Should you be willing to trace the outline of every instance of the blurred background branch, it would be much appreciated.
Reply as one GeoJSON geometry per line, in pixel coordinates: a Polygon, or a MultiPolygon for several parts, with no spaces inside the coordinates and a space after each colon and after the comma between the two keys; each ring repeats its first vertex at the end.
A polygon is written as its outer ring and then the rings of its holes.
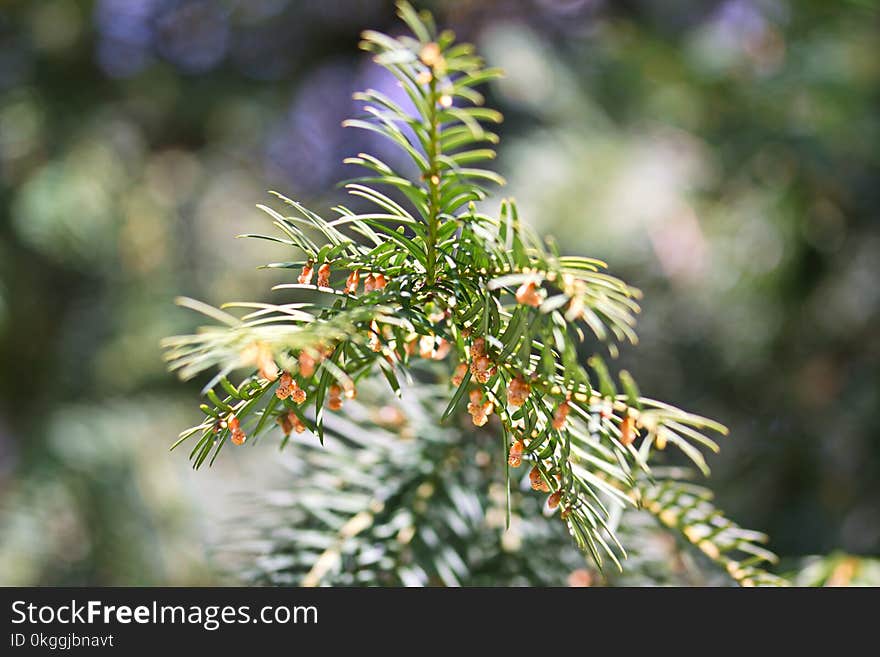
{"type": "MultiPolygon", "coordinates": [[[[770,534],[784,573],[799,571],[801,556],[834,551],[868,556],[880,553],[880,297],[879,150],[880,38],[877,3],[764,0],[693,2],[570,0],[437,1],[424,3],[508,74],[488,92],[506,115],[499,166],[526,216],[571,252],[598,255],[645,293],[639,358],[624,350],[620,359],[645,388],[730,425],[732,436],[711,462],[717,502],[742,524],[770,534]]],[[[0,4],[0,408],[0,583],[184,584],[229,581],[227,555],[212,556],[249,500],[254,473],[283,483],[289,464],[256,463],[247,449],[194,481],[182,460],[161,455],[178,428],[196,419],[188,404],[199,384],[186,391],[164,372],[159,337],[191,330],[193,318],[170,305],[178,292],[216,303],[282,281],[278,273],[252,269],[272,257],[271,246],[232,236],[262,230],[265,221],[252,205],[270,187],[322,205],[339,198],[331,183],[351,175],[342,158],[366,149],[393,160],[381,143],[338,126],[353,110],[352,90],[368,86],[395,92],[355,48],[364,26],[394,30],[392,3],[379,0],[125,0],[10,2],[0,4]]],[[[877,583],[877,565],[843,555],[809,562],[796,583],[877,583]]],[[[499,582],[525,581],[508,564],[487,574],[499,582]]],[[[560,557],[557,584],[581,567],[560,557]]]]}

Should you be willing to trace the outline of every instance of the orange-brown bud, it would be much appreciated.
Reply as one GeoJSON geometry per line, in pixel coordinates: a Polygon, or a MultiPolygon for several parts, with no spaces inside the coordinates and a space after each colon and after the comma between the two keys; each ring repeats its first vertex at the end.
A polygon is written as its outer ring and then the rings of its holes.
{"type": "Polygon", "coordinates": [[[285,436],[289,436],[293,428],[293,424],[290,419],[288,415],[280,415],[276,420],[276,421],[282,429],[285,436]]]}
{"type": "Polygon", "coordinates": [[[472,361],[471,370],[473,374],[484,373],[488,373],[492,365],[490,359],[485,355],[479,355],[472,361]]]}
{"type": "Polygon", "coordinates": [[[305,350],[300,352],[298,357],[299,371],[304,378],[309,378],[313,376],[315,372],[316,362],[315,358],[305,350]]]}
{"type": "Polygon", "coordinates": [[[270,346],[263,342],[257,341],[250,344],[242,350],[240,357],[242,365],[256,365],[261,377],[273,382],[278,376],[278,368],[274,360],[272,350],[270,346]]]}
{"type": "Polygon", "coordinates": [[[299,434],[304,432],[306,430],[306,426],[299,417],[292,412],[288,414],[288,417],[291,422],[293,426],[294,431],[299,434]]]}
{"type": "Polygon", "coordinates": [[[430,42],[423,46],[419,55],[420,60],[428,67],[433,67],[443,60],[441,49],[438,44],[434,42],[430,42]]]}
{"type": "Polygon", "coordinates": [[[344,290],[345,293],[350,294],[356,294],[359,282],[359,270],[353,270],[347,278],[344,290]]]}
{"type": "Polygon", "coordinates": [[[559,405],[554,413],[553,419],[551,423],[554,429],[561,430],[565,427],[566,421],[570,408],[568,402],[564,401],[559,405]]]}
{"type": "Polygon", "coordinates": [[[298,283],[305,285],[310,285],[313,274],[313,265],[311,261],[305,264],[301,273],[298,277],[298,283]]]}
{"type": "Polygon", "coordinates": [[[516,468],[521,466],[522,460],[522,456],[524,445],[521,440],[517,440],[510,447],[508,458],[508,464],[512,467],[516,468]]]}
{"type": "Polygon", "coordinates": [[[330,287],[330,283],[329,279],[330,275],[330,268],[329,264],[325,263],[318,268],[317,285],[319,287],[330,287]]]}
{"type": "Polygon", "coordinates": [[[530,393],[531,389],[530,385],[521,378],[518,377],[511,380],[508,386],[508,403],[513,406],[518,407],[522,406],[524,404],[530,393]]]}
{"type": "Polygon", "coordinates": [[[245,433],[240,426],[240,422],[237,417],[233,416],[227,420],[227,425],[231,433],[231,441],[236,445],[240,445],[244,443],[246,439],[245,433]]]}
{"type": "Polygon", "coordinates": [[[544,482],[539,469],[538,466],[534,466],[529,473],[529,477],[532,490],[541,490],[542,486],[546,482],[544,482]]]}
{"type": "Polygon", "coordinates": [[[342,407],[342,390],[338,384],[331,384],[328,389],[328,408],[333,411],[339,411],[342,407]]]}
{"type": "Polygon", "coordinates": [[[460,386],[463,381],[468,369],[467,363],[459,363],[457,366],[451,379],[452,384],[456,386],[460,386]]]}
{"type": "Polygon", "coordinates": [[[634,441],[637,435],[637,431],[635,428],[635,423],[633,417],[626,415],[621,422],[620,428],[621,432],[621,443],[625,446],[631,445],[634,441]]]}
{"type": "MultiPolygon", "coordinates": [[[[568,577],[568,583],[569,587],[590,587],[592,584],[593,578],[590,572],[585,569],[579,569],[570,573],[568,577]]],[[[564,509],[562,513],[566,513],[564,509]]]]}
{"type": "Polygon", "coordinates": [[[542,297],[534,281],[529,281],[522,284],[516,291],[516,299],[518,303],[529,306],[536,307],[540,305],[542,301],[542,297]]]}
{"type": "Polygon", "coordinates": [[[267,347],[266,349],[261,351],[258,361],[258,366],[261,377],[273,382],[278,377],[278,367],[274,360],[271,350],[267,347]]]}
{"type": "Polygon", "coordinates": [[[435,360],[442,360],[448,355],[451,350],[451,346],[450,342],[442,338],[438,338],[437,345],[435,348],[432,358],[435,360]]]}
{"type": "Polygon", "coordinates": [[[285,372],[280,377],[278,386],[276,389],[275,394],[277,398],[283,400],[289,397],[293,388],[293,380],[289,373],[285,372]]]}

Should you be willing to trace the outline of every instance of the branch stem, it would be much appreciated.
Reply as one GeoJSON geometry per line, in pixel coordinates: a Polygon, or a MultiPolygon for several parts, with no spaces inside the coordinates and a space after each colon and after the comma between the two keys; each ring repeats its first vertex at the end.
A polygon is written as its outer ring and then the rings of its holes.
{"type": "Polygon", "coordinates": [[[427,152],[429,167],[427,174],[427,182],[429,195],[428,204],[429,213],[428,218],[427,260],[427,287],[433,286],[436,280],[437,260],[437,237],[439,228],[440,200],[440,179],[438,158],[440,154],[439,133],[437,86],[436,76],[432,75],[430,83],[429,98],[430,107],[428,119],[429,123],[429,139],[427,152]]]}

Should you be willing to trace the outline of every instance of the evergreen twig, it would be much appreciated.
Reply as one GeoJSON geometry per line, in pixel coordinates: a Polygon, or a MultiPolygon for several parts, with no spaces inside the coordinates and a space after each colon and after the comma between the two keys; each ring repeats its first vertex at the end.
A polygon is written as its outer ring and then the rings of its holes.
{"type": "MultiPolygon", "coordinates": [[[[381,374],[399,395],[403,378],[423,369],[425,360],[443,363],[453,382],[443,419],[457,415],[466,405],[475,426],[487,425],[504,437],[502,455],[507,473],[528,462],[531,488],[547,493],[578,546],[590,553],[600,568],[607,558],[619,566],[625,552],[611,525],[617,509],[631,504],[655,451],[674,444],[704,472],[709,472],[700,448],[718,449],[708,432],[727,433],[723,425],[642,396],[626,371],[614,377],[598,353],[583,363],[577,354],[583,345],[601,347],[614,356],[619,342],[637,340],[634,327],[640,293],[606,271],[604,262],[560,253],[552,242],[540,240],[520,219],[514,200],[504,200],[496,217],[476,206],[502,178],[481,164],[494,158],[497,138],[486,126],[501,121],[499,112],[485,107],[478,86],[500,76],[448,31],[438,33],[430,16],[400,2],[399,13],[413,34],[396,38],[372,31],[364,32],[361,46],[396,78],[415,109],[414,114],[372,88],[358,94],[365,114],[344,124],[377,133],[401,150],[417,173],[409,175],[364,152],[346,160],[367,170],[367,175],[346,184],[347,191],[370,209],[359,213],[339,205],[334,219],[328,219],[277,193],[289,214],[261,205],[280,235],[257,236],[290,246],[293,260],[270,265],[299,271],[297,282],[276,286],[275,290],[318,290],[320,301],[311,303],[234,303],[218,310],[188,299],[181,302],[219,323],[192,334],[164,340],[169,365],[185,379],[215,368],[219,371],[206,387],[205,420],[182,433],[178,442],[195,441],[190,455],[195,467],[213,461],[226,443],[256,439],[279,423],[285,436],[308,429],[324,439],[328,411],[338,411],[362,382],[381,374]],[[228,377],[243,369],[245,375],[235,383],[228,377]]],[[[316,580],[345,543],[375,522],[371,512],[363,510],[339,526],[333,543],[325,545],[308,581],[316,580]]]]}

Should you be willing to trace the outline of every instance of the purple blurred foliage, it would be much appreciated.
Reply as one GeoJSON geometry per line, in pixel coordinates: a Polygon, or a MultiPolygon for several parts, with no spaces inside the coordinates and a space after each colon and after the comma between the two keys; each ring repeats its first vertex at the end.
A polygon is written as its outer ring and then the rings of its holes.
{"type": "Polygon", "coordinates": [[[94,17],[95,27],[99,35],[96,44],[97,51],[96,55],[99,66],[110,77],[129,77],[141,72],[151,61],[151,45],[153,37],[152,19],[160,0],[100,0],[95,4],[94,17]]]}
{"type": "Polygon", "coordinates": [[[99,0],[95,6],[94,21],[99,37],[97,41],[97,57],[99,65],[110,77],[129,77],[138,73],[151,63],[154,54],[158,54],[184,72],[194,74],[207,72],[218,65],[226,55],[229,38],[229,11],[219,4],[205,0],[99,0]]]}
{"type": "MultiPolygon", "coordinates": [[[[305,78],[298,88],[287,115],[270,130],[266,142],[266,167],[271,180],[290,185],[299,192],[317,192],[328,187],[341,177],[352,177],[363,173],[352,169],[343,170],[342,159],[366,150],[398,170],[409,171],[414,166],[401,149],[377,134],[352,128],[340,129],[342,121],[354,115],[363,114],[363,103],[353,100],[352,95],[356,90],[375,89],[410,111],[415,110],[409,98],[392,75],[383,69],[373,66],[364,58],[364,64],[354,72],[350,62],[342,59],[326,63],[305,78]]],[[[403,130],[414,144],[418,142],[409,127],[403,126],[403,130]]]]}
{"type": "Polygon", "coordinates": [[[220,3],[192,0],[181,2],[172,0],[165,3],[155,17],[156,49],[164,57],[186,73],[204,73],[216,67],[226,55],[229,38],[229,14],[220,3]]]}
{"type": "Polygon", "coordinates": [[[322,66],[304,78],[297,90],[287,115],[268,134],[266,148],[266,164],[271,179],[291,183],[298,192],[324,188],[333,183],[341,154],[342,144],[340,124],[352,111],[351,95],[354,82],[350,67],[344,62],[331,62],[322,66]]]}

